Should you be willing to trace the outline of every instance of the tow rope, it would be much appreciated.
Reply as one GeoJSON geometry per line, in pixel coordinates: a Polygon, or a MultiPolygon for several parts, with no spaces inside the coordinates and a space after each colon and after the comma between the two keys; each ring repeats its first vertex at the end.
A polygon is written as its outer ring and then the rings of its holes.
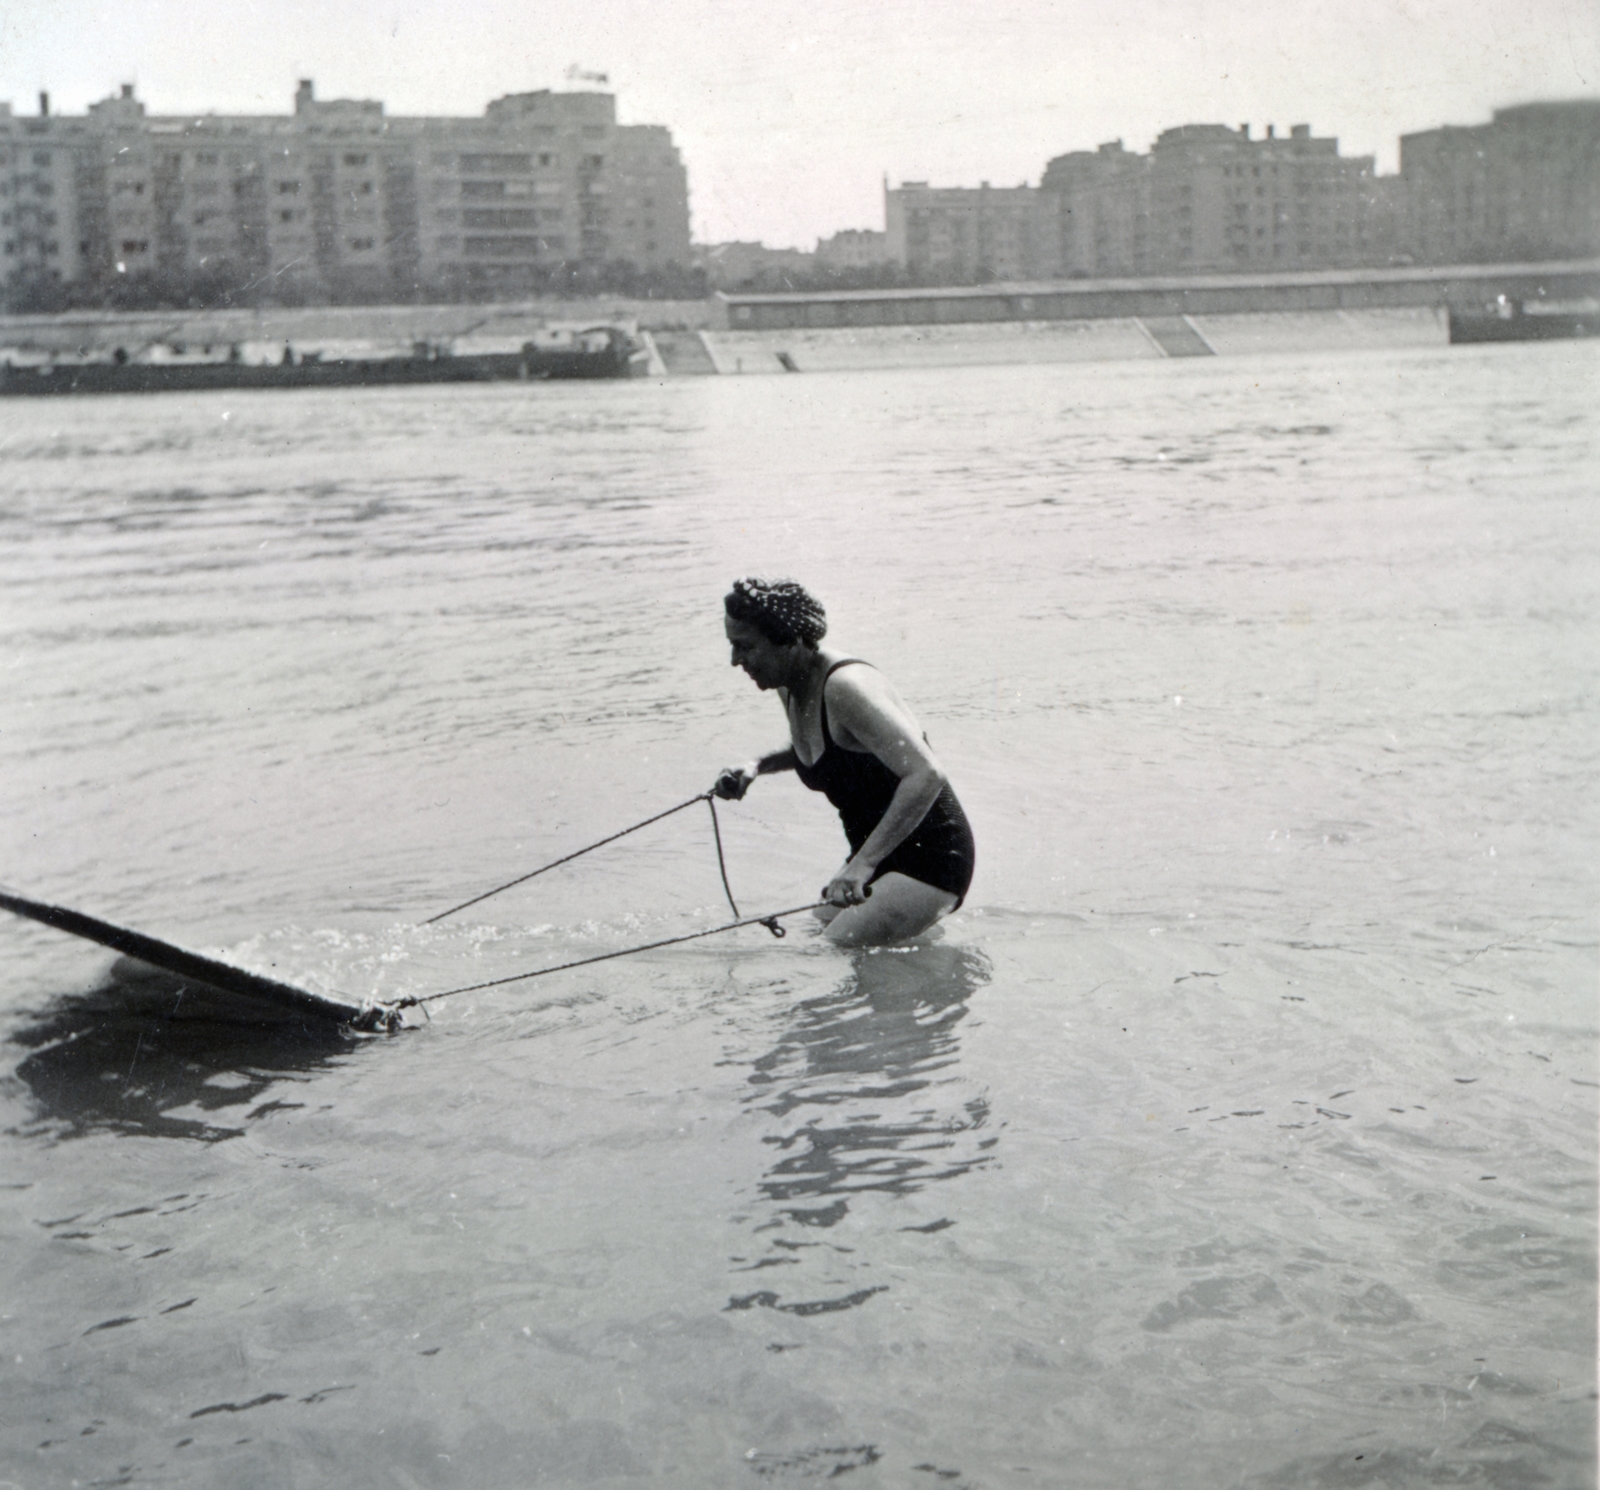
{"type": "MultiPolygon", "coordinates": [[[[713,792],[707,791],[698,794],[674,806],[520,876],[438,913],[418,924],[429,925],[494,896],[674,814],[682,811],[700,801],[706,801],[710,804],[714,828],[717,822],[713,792]]],[[[721,861],[721,840],[719,827],[716,836],[720,865],[721,861]]],[[[727,883],[726,872],[723,868],[723,881],[726,889],[727,883]]],[[[734,905],[735,916],[740,913],[734,905]]],[[[728,896],[732,904],[731,891],[728,896]]]]}
{"type": "Polygon", "coordinates": [[[492,988],[699,939],[754,925],[765,926],[777,939],[786,936],[786,929],[780,923],[783,918],[818,909],[829,902],[822,900],[756,917],[744,917],[735,901],[728,876],[714,791],[706,791],[447,909],[417,924],[427,926],[483,901],[705,800],[709,807],[721,881],[735,920],[720,926],[427,995],[409,996],[379,1007],[393,1014],[408,1008],[421,1008],[426,1016],[428,1003],[456,995],[492,988]]]}
{"type": "Polygon", "coordinates": [[[807,905],[782,910],[767,916],[743,918],[717,927],[618,950],[428,995],[407,997],[386,1006],[396,1010],[414,1007],[425,1007],[428,1003],[454,995],[487,989],[707,937],[751,925],[763,925],[778,938],[786,936],[786,929],[779,924],[781,918],[816,909],[828,902],[818,901],[807,905]]]}

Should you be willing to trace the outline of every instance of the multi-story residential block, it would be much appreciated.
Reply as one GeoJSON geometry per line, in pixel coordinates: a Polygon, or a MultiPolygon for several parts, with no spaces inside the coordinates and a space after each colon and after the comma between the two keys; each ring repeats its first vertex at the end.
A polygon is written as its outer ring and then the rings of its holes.
{"type": "Polygon", "coordinates": [[[1391,249],[1379,227],[1373,157],[1340,157],[1336,139],[1312,137],[1310,125],[1296,124],[1285,139],[1269,125],[1265,139],[1251,140],[1249,127],[1191,126],[1162,133],[1151,153],[1152,197],[1157,206],[1157,257],[1172,270],[1236,268],[1242,270],[1343,267],[1386,262],[1391,249]]]}
{"type": "Polygon", "coordinates": [[[266,287],[274,298],[533,291],[560,275],[626,265],[648,273],[690,263],[687,179],[669,132],[660,126],[619,126],[611,94],[534,92],[495,100],[480,118],[389,118],[378,101],[318,100],[305,80],[288,115],[150,117],[130,86],[77,117],[17,118],[0,105],[0,214],[5,217],[0,275],[14,282],[46,278],[67,284],[146,275],[170,284],[266,287]]]}
{"type": "Polygon", "coordinates": [[[1051,160],[1038,188],[934,190],[916,181],[886,192],[887,243],[893,259],[911,272],[969,280],[1133,275],[1347,266],[1387,261],[1391,247],[1371,157],[1340,157],[1336,140],[1313,138],[1308,125],[1294,125],[1286,138],[1269,127],[1265,138],[1252,140],[1249,128],[1195,123],[1162,132],[1148,156],[1126,151],[1120,141],[1051,160]]]}
{"type": "Polygon", "coordinates": [[[1054,273],[1069,275],[1128,275],[1349,266],[1385,262],[1392,250],[1371,157],[1340,157],[1336,140],[1314,138],[1308,125],[1298,124],[1283,138],[1270,125],[1264,139],[1252,139],[1249,128],[1198,123],[1163,131],[1147,157],[1127,152],[1119,142],[1051,160],[1039,188],[1055,254],[1054,273]]]}
{"type": "Polygon", "coordinates": [[[1042,219],[1040,275],[1076,277],[1143,272],[1149,258],[1150,187],[1148,158],[1126,150],[1120,140],[1099,146],[1096,151],[1072,152],[1049,161],[1039,189],[1039,211],[1042,219]]]}
{"type": "Polygon", "coordinates": [[[907,181],[897,189],[885,188],[886,246],[890,259],[918,277],[944,277],[956,282],[1033,278],[1041,273],[1041,226],[1037,190],[1026,185],[997,189],[984,182],[979,188],[933,188],[926,182],[907,181]]]}
{"type": "Polygon", "coordinates": [[[1162,132],[1147,156],[1127,151],[1119,141],[1051,159],[1038,188],[933,190],[920,181],[885,190],[886,241],[892,260],[915,275],[961,281],[1381,266],[1396,262],[1450,263],[1578,258],[1600,254],[1600,103],[1585,100],[1530,104],[1496,111],[1489,125],[1445,128],[1402,137],[1400,176],[1378,177],[1372,156],[1341,157],[1336,139],[1314,137],[1305,123],[1253,139],[1249,125],[1190,124],[1162,132]]]}
{"type": "Polygon", "coordinates": [[[1401,136],[1401,240],[1404,250],[1421,263],[1482,262],[1588,257],[1600,254],[1600,101],[1579,100],[1536,103],[1496,110],[1489,125],[1447,127],[1401,136]]]}
{"type": "Polygon", "coordinates": [[[83,229],[80,205],[84,171],[79,152],[58,135],[48,111],[48,97],[42,94],[40,118],[14,118],[8,105],[0,103],[0,280],[23,278],[53,281],[71,280],[81,272],[80,236],[83,229]]]}

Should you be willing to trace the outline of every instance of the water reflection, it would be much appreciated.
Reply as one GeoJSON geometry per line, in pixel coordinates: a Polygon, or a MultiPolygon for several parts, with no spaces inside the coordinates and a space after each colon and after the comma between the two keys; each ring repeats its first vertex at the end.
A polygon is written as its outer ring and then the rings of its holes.
{"type": "MultiPolygon", "coordinates": [[[[762,1239],[761,1254],[734,1258],[738,1272],[782,1271],[786,1283],[809,1276],[808,1261],[823,1264],[826,1275],[794,1301],[767,1287],[731,1299],[728,1308],[766,1307],[801,1315],[852,1307],[884,1289],[865,1278],[844,1231],[824,1236],[845,1221],[856,1199],[872,1193],[903,1199],[988,1162],[996,1143],[987,1096],[959,1072],[959,1027],[972,994],[989,980],[990,964],[976,949],[937,945],[856,953],[851,973],[830,994],[798,1004],[775,1046],[752,1064],[747,1108],[768,1118],[773,1129],[763,1138],[776,1154],[756,1188],[761,1200],[752,1233],[762,1239]]],[[[947,1215],[924,1220],[919,1210],[900,1230],[935,1232],[954,1223],[947,1215]]]]}
{"type": "Polygon", "coordinates": [[[270,1090],[286,1080],[302,1079],[351,1047],[353,1037],[317,1023],[288,1020],[266,1025],[187,1015],[181,980],[140,972],[137,965],[119,961],[96,990],[60,997],[7,1039],[8,1044],[28,1051],[13,1073],[29,1090],[36,1112],[31,1122],[15,1130],[23,1136],[75,1137],[104,1132],[216,1142],[242,1133],[247,1120],[297,1102],[269,1100],[270,1090]]]}

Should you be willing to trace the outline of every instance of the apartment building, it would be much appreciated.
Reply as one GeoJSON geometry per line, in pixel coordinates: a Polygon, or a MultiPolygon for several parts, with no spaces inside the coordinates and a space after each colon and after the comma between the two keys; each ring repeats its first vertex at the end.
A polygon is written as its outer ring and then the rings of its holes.
{"type": "Polygon", "coordinates": [[[18,277],[69,280],[82,273],[80,191],[83,169],[79,151],[62,140],[50,127],[47,95],[41,95],[41,118],[14,118],[8,105],[0,103],[0,282],[18,277]]]}
{"type": "Polygon", "coordinates": [[[1600,101],[1577,100],[1534,103],[1495,110],[1488,125],[1447,127],[1401,136],[1401,179],[1405,184],[1399,233],[1404,250],[1420,263],[1576,258],[1600,254],[1600,101]]]}
{"type": "Polygon", "coordinates": [[[1600,103],[1583,100],[1528,104],[1496,111],[1489,125],[1437,129],[1401,138],[1401,174],[1379,178],[1373,156],[1341,156],[1336,138],[1314,136],[1307,123],[1253,137],[1249,125],[1190,124],[1163,131],[1145,156],[1128,150],[1118,141],[1050,160],[1038,187],[934,189],[922,181],[885,189],[886,247],[893,261],[916,276],[960,282],[1368,267],[1400,262],[1453,263],[1580,258],[1600,254],[1600,103]]]}
{"type": "Polygon", "coordinates": [[[1072,152],[1049,161],[1038,190],[1041,256],[1036,277],[1089,277],[1150,272],[1151,185],[1148,158],[1126,150],[1119,139],[1090,151],[1072,152]]]}
{"type": "Polygon", "coordinates": [[[934,188],[924,181],[906,181],[897,190],[885,187],[886,249],[889,259],[918,276],[946,278],[954,282],[1038,278],[1042,261],[1038,193],[1032,187],[995,188],[986,182],[977,188],[934,188]]]}
{"type": "Polygon", "coordinates": [[[1147,157],[1125,151],[1120,141],[1051,160],[1039,187],[1057,274],[1106,276],[1358,266],[1386,261],[1392,249],[1392,229],[1372,157],[1341,157],[1335,139],[1313,137],[1309,125],[1295,124],[1285,137],[1269,126],[1264,138],[1252,139],[1249,125],[1188,124],[1162,132],[1147,157]]]}
{"type": "Polygon", "coordinates": [[[1269,125],[1265,138],[1252,141],[1248,124],[1235,131],[1216,125],[1185,126],[1161,133],[1150,154],[1154,249],[1164,271],[1282,269],[1355,266],[1386,261],[1391,248],[1379,228],[1373,157],[1340,157],[1336,138],[1313,138],[1309,124],[1295,124],[1283,138],[1269,125]]]}
{"type": "Polygon", "coordinates": [[[1308,125],[1296,125],[1282,138],[1270,125],[1264,138],[1251,139],[1250,127],[1192,123],[1162,132],[1147,156],[1127,151],[1119,141],[1050,160],[1039,187],[934,189],[919,181],[886,191],[887,243],[894,260],[912,271],[970,279],[1028,279],[1346,266],[1386,261],[1391,245],[1371,157],[1340,157],[1335,139],[1314,138],[1308,125]]]}
{"type": "Polygon", "coordinates": [[[170,283],[267,285],[275,298],[534,291],[555,274],[625,264],[646,272],[690,263],[686,170],[666,128],[618,125],[611,94],[535,92],[495,100],[480,118],[390,118],[377,100],[317,100],[311,81],[300,83],[291,115],[151,117],[130,86],[77,117],[51,116],[45,99],[38,118],[19,118],[0,104],[0,216],[4,216],[0,277],[77,284],[148,274],[170,283]]]}

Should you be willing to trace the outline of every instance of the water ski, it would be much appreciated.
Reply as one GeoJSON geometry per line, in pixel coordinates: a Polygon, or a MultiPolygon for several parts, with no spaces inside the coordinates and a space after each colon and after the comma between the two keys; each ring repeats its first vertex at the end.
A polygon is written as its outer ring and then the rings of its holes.
{"type": "Polygon", "coordinates": [[[374,1002],[362,1004],[323,995],[246,970],[71,909],[33,900],[7,891],[0,891],[0,908],[123,953],[143,965],[174,976],[208,994],[225,994],[219,1014],[266,1023],[304,1017],[365,1031],[398,1028],[401,1016],[396,1012],[374,1002]]]}

